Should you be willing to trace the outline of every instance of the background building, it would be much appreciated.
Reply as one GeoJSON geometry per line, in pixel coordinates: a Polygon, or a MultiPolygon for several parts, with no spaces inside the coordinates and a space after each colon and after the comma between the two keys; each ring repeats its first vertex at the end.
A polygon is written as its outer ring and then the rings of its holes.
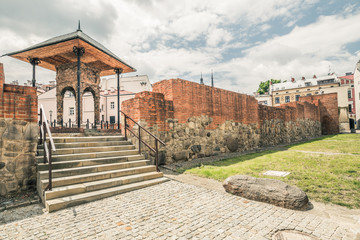
{"type": "Polygon", "coordinates": [[[272,102],[273,106],[278,106],[285,103],[299,101],[300,96],[307,96],[324,94],[333,93],[337,93],[338,98],[339,120],[340,131],[344,132],[350,130],[349,123],[349,103],[348,92],[350,86],[345,84],[341,85],[341,80],[334,74],[318,77],[315,75],[311,78],[307,78],[303,77],[299,80],[296,80],[293,78],[288,82],[274,84],[270,86],[271,90],[272,102]]]}
{"type": "Polygon", "coordinates": [[[355,117],[356,121],[356,125],[357,129],[360,129],[360,59],[359,61],[356,65],[354,72],[354,92],[355,112],[356,116],[355,117]]]}
{"type": "Polygon", "coordinates": [[[272,96],[268,93],[263,94],[255,93],[254,94],[254,95],[259,104],[270,106],[272,106],[272,96]]]}
{"type": "MultiPolygon", "coordinates": [[[[101,89],[100,94],[100,120],[111,123],[115,123],[117,114],[117,78],[102,78],[100,85],[101,89]]],[[[134,97],[136,93],[144,91],[151,91],[152,87],[147,75],[140,75],[142,76],[122,77],[120,79],[120,111],[121,109],[121,103],[124,101],[134,97]]],[[[38,96],[39,108],[41,104],[44,106],[46,116],[48,120],[53,122],[57,117],[56,88],[52,88],[52,89],[38,96]]],[[[63,116],[64,122],[68,127],[69,122],[75,125],[76,121],[76,116],[75,97],[72,92],[68,91],[64,94],[63,116]]],[[[88,120],[90,123],[94,123],[94,102],[92,94],[88,92],[84,94],[82,99],[83,113],[83,121],[82,125],[85,125],[88,120]]]]}

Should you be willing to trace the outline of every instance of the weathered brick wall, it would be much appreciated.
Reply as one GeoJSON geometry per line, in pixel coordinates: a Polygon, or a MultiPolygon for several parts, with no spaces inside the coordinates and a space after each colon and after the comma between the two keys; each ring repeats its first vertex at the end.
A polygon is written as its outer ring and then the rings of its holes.
{"type": "MultiPolygon", "coordinates": [[[[122,103],[122,111],[129,115],[129,116],[135,120],[140,120],[148,123],[147,127],[151,127],[156,125],[159,131],[167,131],[169,126],[166,122],[167,119],[174,119],[173,102],[171,101],[165,100],[164,95],[159,93],[145,91],[136,94],[134,98],[127,100],[122,103]]],[[[129,126],[133,126],[133,122],[128,121],[129,126]]]]}
{"type": "MultiPolygon", "coordinates": [[[[308,105],[311,103],[315,104],[314,105],[319,107],[319,115],[321,123],[322,130],[322,134],[335,134],[339,133],[339,119],[338,104],[337,93],[329,93],[331,94],[316,95],[301,97],[300,98],[300,102],[304,102],[308,105]]],[[[304,110],[307,115],[309,111],[304,110]]]]}
{"type": "Polygon", "coordinates": [[[321,135],[321,126],[324,133],[329,133],[336,123],[321,125],[324,121],[329,122],[328,118],[336,118],[332,105],[337,106],[337,99],[332,96],[321,95],[315,99],[308,99],[302,98],[300,102],[294,102],[277,107],[259,105],[254,97],[208,86],[180,79],[170,79],[153,84],[153,92],[145,92],[137,94],[134,99],[123,102],[122,109],[130,116],[139,122],[168,143],[167,147],[162,149],[163,162],[169,162],[213,155],[219,152],[236,151],[242,151],[282,143],[288,143],[321,135]],[[329,102],[323,105],[323,101],[329,102]]]}
{"type": "Polygon", "coordinates": [[[37,109],[37,100],[36,89],[31,87],[20,86],[4,84],[5,80],[3,65],[0,62],[0,152],[0,196],[5,196],[21,190],[25,190],[29,188],[35,187],[36,181],[35,154],[37,146],[38,133],[37,118],[38,120],[37,109]]]}
{"type": "Polygon", "coordinates": [[[9,118],[18,120],[22,120],[32,122],[37,122],[37,100],[36,89],[32,87],[5,84],[5,78],[3,65],[4,64],[0,63],[0,94],[1,98],[0,103],[0,118],[9,118]]]}
{"type": "Polygon", "coordinates": [[[180,79],[169,79],[153,84],[153,91],[164,94],[166,100],[173,101],[174,109],[174,118],[178,120],[181,123],[185,123],[190,116],[200,116],[204,115],[209,116],[213,119],[212,123],[207,127],[210,129],[215,129],[217,125],[221,124],[228,119],[237,122],[241,122],[245,124],[256,124],[258,119],[257,110],[258,105],[257,101],[254,97],[204,85],[180,79]]]}

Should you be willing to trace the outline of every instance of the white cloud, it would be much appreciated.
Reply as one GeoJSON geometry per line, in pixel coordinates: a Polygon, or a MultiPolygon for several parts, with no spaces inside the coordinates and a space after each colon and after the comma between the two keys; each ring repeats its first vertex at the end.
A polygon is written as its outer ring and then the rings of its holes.
{"type": "MultiPolygon", "coordinates": [[[[317,21],[301,27],[297,26],[299,20],[306,16],[306,10],[310,9],[319,0],[244,0],[210,1],[196,0],[172,1],[159,0],[149,1],[138,0],[108,1],[76,1],[73,11],[66,8],[71,0],[59,1],[55,4],[46,3],[45,8],[52,21],[46,22],[41,15],[33,17],[29,23],[24,23],[24,16],[17,20],[17,16],[4,15],[7,20],[0,27],[0,43],[1,53],[17,50],[45,40],[55,31],[58,35],[66,33],[66,29],[75,30],[76,22],[74,12],[84,8],[82,21],[83,31],[98,40],[113,52],[138,70],[137,74],[148,74],[152,82],[168,78],[181,77],[197,80],[200,72],[207,73],[213,68],[216,86],[236,91],[251,93],[255,91],[260,81],[275,78],[287,79],[296,77],[326,74],[329,66],[339,73],[351,70],[359,57],[359,53],[350,53],[345,49],[346,44],[360,41],[360,32],[356,30],[360,15],[351,10],[352,6],[345,8],[348,14],[344,17],[335,15],[320,16],[317,21]],[[270,38],[274,29],[273,21],[288,27],[296,26],[290,33],[270,38]],[[47,28],[43,33],[37,28],[37,21],[47,28]],[[264,39],[264,32],[269,33],[264,39]],[[22,33],[25,28],[27,33],[22,33]]],[[[11,80],[18,79],[24,81],[31,78],[31,65],[2,57],[0,61],[5,62],[6,77],[11,80]]],[[[38,69],[38,81],[49,80],[54,77],[54,73],[38,69]]]]}

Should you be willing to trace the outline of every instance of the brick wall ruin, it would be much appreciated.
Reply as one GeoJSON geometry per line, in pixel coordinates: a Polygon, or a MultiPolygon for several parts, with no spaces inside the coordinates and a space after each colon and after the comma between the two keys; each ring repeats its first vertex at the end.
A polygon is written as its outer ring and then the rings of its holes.
{"type": "Polygon", "coordinates": [[[5,78],[3,64],[0,62],[0,196],[5,196],[23,190],[34,187],[36,183],[35,154],[37,146],[38,133],[37,118],[38,120],[37,105],[37,100],[36,89],[32,87],[21,86],[4,84],[5,78]]]}
{"type": "Polygon", "coordinates": [[[214,155],[220,153],[250,150],[265,146],[270,146],[283,143],[289,143],[326,134],[334,134],[339,132],[338,122],[337,101],[337,93],[315,96],[304,97],[298,102],[294,102],[278,107],[260,106],[254,97],[204,85],[180,79],[171,79],[158,82],[153,85],[153,92],[143,92],[136,94],[134,98],[123,102],[122,107],[124,112],[166,142],[168,146],[161,148],[161,163],[167,163],[214,155]]]}

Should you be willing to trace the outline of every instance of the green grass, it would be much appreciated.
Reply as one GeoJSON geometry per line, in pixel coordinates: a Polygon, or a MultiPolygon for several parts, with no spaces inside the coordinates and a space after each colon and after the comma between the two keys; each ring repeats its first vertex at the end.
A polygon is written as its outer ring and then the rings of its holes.
{"type": "Polygon", "coordinates": [[[293,145],[288,149],[293,150],[314,151],[321,152],[344,153],[360,154],[360,134],[341,134],[337,135],[327,136],[310,141],[306,143],[293,145]]]}
{"type": "MultiPolygon", "coordinates": [[[[250,154],[186,170],[185,173],[189,173],[204,177],[215,179],[221,181],[232,175],[243,174],[258,177],[279,179],[289,184],[297,186],[306,192],[310,199],[326,203],[329,202],[351,208],[360,208],[360,155],[329,155],[291,151],[266,151],[264,152],[250,154]],[[288,171],[292,173],[285,177],[273,177],[262,175],[266,170],[288,171]]],[[[290,146],[290,150],[301,150],[321,152],[330,152],[327,150],[330,146],[334,146],[334,152],[348,151],[354,153],[353,145],[360,147],[358,135],[339,135],[328,137],[324,137],[320,139],[306,143],[294,146],[290,146]],[[341,149],[343,144],[332,145],[332,141],[337,142],[347,142],[348,150],[341,149]],[[319,145],[324,148],[319,149],[319,145]]]]}

